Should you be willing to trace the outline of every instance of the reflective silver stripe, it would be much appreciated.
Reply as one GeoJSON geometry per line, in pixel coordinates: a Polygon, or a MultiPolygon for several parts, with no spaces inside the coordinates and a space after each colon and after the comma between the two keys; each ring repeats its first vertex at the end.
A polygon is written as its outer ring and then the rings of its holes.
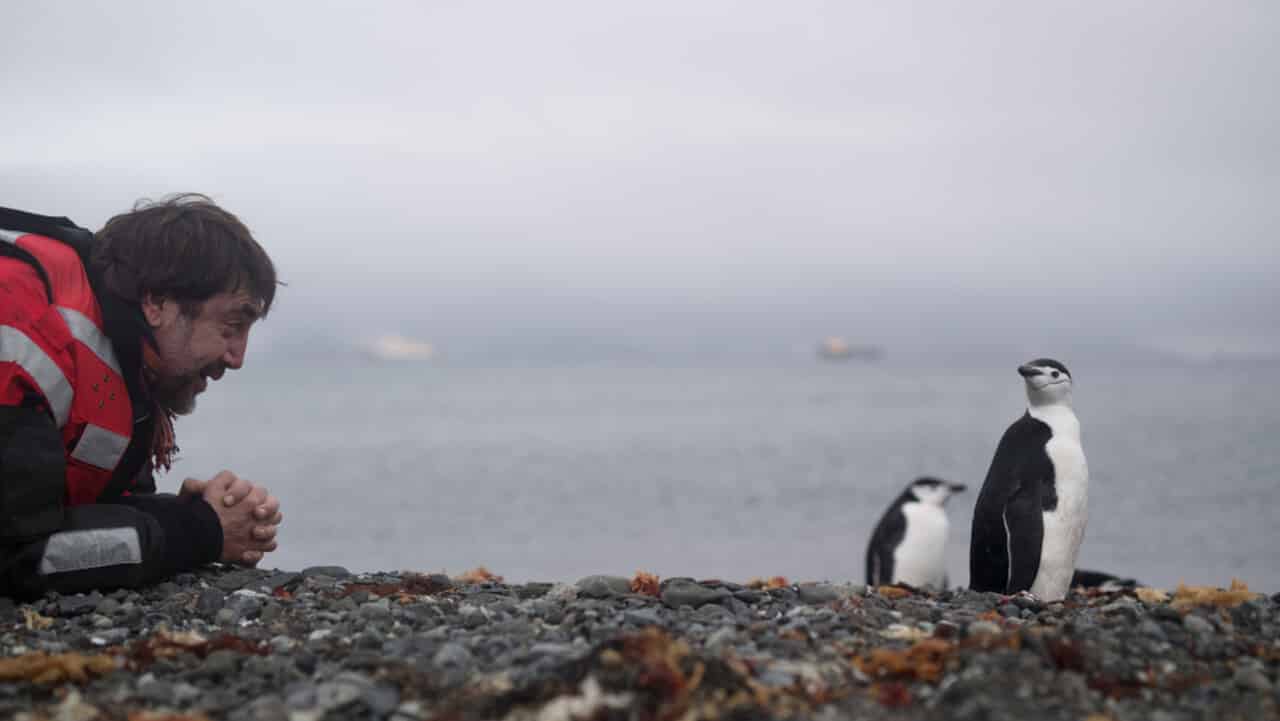
{"type": "Polygon", "coordinates": [[[51,409],[59,430],[67,423],[74,393],[72,387],[64,373],[54,361],[26,334],[14,327],[0,325],[0,362],[14,362],[31,376],[43,394],[51,409]]]}
{"type": "Polygon", "coordinates": [[[86,425],[85,429],[71,454],[73,458],[103,469],[110,470],[116,466],[129,443],[129,438],[91,423],[86,425]]]}
{"type": "Polygon", "coordinates": [[[56,533],[48,538],[39,569],[41,575],[70,572],[121,564],[141,564],[142,558],[138,533],[133,527],[81,530],[56,533]]]}
{"type": "Polygon", "coordinates": [[[17,239],[29,233],[0,229],[0,240],[16,244],[17,239]]]}
{"type": "Polygon", "coordinates": [[[78,311],[58,305],[57,310],[66,323],[73,337],[91,349],[94,354],[119,376],[121,371],[112,346],[109,340],[98,328],[91,319],[78,311]]]}

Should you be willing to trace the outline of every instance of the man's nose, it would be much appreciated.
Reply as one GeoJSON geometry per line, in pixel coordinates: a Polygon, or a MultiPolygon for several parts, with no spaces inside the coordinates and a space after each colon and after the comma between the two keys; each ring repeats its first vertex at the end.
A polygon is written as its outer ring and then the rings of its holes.
{"type": "Polygon", "coordinates": [[[247,333],[245,335],[232,341],[222,359],[223,363],[230,369],[240,369],[244,363],[247,350],[247,333]]]}

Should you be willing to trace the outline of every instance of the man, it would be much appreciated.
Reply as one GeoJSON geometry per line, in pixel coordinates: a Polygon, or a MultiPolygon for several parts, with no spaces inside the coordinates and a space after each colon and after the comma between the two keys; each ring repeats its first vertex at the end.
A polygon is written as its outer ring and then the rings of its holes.
{"type": "Polygon", "coordinates": [[[155,493],[153,470],[168,470],[177,449],[173,429],[174,416],[190,413],[209,382],[243,366],[250,326],[269,311],[277,284],[273,263],[241,222],[203,195],[182,195],[114,217],[95,235],[68,220],[0,208],[0,596],[33,597],[52,589],[63,593],[142,585],[214,561],[253,565],[276,546],[275,535],[282,518],[277,500],[264,489],[225,471],[206,481],[186,479],[178,495],[155,493]]]}

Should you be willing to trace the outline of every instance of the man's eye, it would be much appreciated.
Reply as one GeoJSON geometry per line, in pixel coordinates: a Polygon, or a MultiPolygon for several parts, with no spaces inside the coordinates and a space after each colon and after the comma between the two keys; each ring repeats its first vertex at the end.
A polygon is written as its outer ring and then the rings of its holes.
{"type": "Polygon", "coordinates": [[[1054,378],[1058,378],[1060,375],[1061,374],[1057,371],[1053,371],[1052,373],[1052,377],[1054,378]]]}

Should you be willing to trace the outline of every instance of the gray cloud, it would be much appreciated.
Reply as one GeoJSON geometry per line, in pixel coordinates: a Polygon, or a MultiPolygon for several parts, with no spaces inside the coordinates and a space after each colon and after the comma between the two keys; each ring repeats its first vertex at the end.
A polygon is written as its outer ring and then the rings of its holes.
{"type": "Polygon", "coordinates": [[[139,197],[187,189],[208,191],[244,217],[271,249],[291,283],[278,312],[289,326],[339,321],[364,329],[372,316],[431,335],[472,339],[519,329],[656,338],[705,334],[790,340],[855,328],[898,343],[1029,341],[1043,336],[1199,350],[1226,347],[1278,350],[1272,277],[1280,267],[1280,140],[1280,53],[1273,42],[1280,14],[1274,3],[977,3],[884,7],[878,4],[652,3],[625,9],[586,2],[480,4],[224,3],[209,7],[142,1],[98,7],[27,2],[0,9],[8,31],[0,82],[23,109],[0,117],[0,189],[6,204],[68,215],[95,226],[139,197]]]}

